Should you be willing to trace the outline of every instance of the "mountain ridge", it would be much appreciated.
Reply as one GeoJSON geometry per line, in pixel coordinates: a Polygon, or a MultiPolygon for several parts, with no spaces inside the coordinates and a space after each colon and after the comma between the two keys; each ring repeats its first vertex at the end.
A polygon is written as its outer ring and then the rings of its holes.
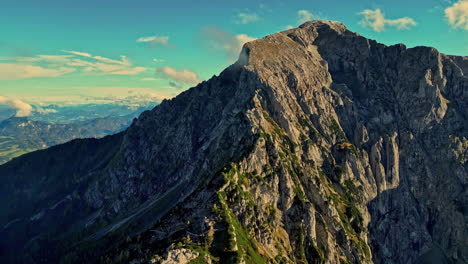
{"type": "Polygon", "coordinates": [[[403,45],[386,46],[349,31],[339,22],[310,21],[297,28],[285,31],[245,44],[238,61],[216,76],[142,114],[125,132],[91,143],[70,142],[78,151],[64,145],[52,149],[79,153],[99,141],[102,159],[94,153],[89,157],[83,154],[86,165],[74,164],[68,168],[42,168],[42,180],[28,179],[38,165],[27,165],[34,159],[32,153],[0,167],[2,193],[0,201],[9,206],[0,216],[3,226],[0,244],[13,250],[25,250],[30,253],[24,258],[37,262],[61,259],[71,262],[86,260],[97,262],[97,256],[114,263],[124,259],[140,261],[157,260],[152,252],[182,256],[207,262],[269,262],[368,263],[403,263],[419,261],[425,253],[433,253],[445,261],[465,262],[468,254],[463,248],[467,237],[463,227],[466,216],[466,139],[467,79],[462,65],[466,58],[443,55],[432,48],[420,47],[408,49],[403,45]],[[60,195],[60,188],[45,193],[36,189],[21,188],[22,180],[32,185],[73,174],[73,185],[60,195]],[[71,192],[73,197],[62,203],[73,210],[32,210],[27,203],[36,199],[34,208],[53,207],[71,192]],[[53,253],[45,253],[44,243],[65,246],[53,253]],[[31,227],[38,224],[49,227],[49,235],[36,231],[31,227]],[[65,226],[52,226],[51,219],[60,216],[65,226]],[[94,246],[104,249],[104,256],[88,250],[94,246]],[[80,249],[73,246],[78,240],[90,245],[80,249]],[[160,246],[172,243],[181,244],[172,250],[160,246]],[[94,168],[90,164],[95,159],[103,162],[94,168]],[[23,239],[17,235],[20,230],[28,230],[23,239]],[[120,245],[117,252],[110,250],[116,246],[109,241],[120,245]],[[61,233],[72,226],[70,235],[61,233]],[[19,174],[25,179],[13,179],[19,174]]]}

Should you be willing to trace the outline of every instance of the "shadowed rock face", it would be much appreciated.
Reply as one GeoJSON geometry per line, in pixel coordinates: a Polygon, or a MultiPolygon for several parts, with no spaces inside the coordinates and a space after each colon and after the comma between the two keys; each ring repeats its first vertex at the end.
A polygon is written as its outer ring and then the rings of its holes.
{"type": "Polygon", "coordinates": [[[339,22],[310,21],[297,28],[268,36],[245,45],[238,61],[220,74],[141,115],[126,132],[99,140],[76,141],[24,156],[0,167],[0,201],[3,207],[0,215],[2,259],[9,261],[48,262],[61,260],[67,262],[165,261],[172,259],[196,260],[201,262],[288,263],[426,263],[428,259],[456,263],[467,263],[467,137],[468,82],[466,57],[447,56],[428,46],[408,49],[403,45],[386,46],[349,31],[339,22]]]}

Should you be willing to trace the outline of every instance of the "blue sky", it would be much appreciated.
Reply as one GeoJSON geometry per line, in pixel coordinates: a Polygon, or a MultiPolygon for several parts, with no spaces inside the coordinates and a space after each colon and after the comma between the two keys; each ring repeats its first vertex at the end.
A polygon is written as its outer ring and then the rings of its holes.
{"type": "Polygon", "coordinates": [[[0,95],[12,99],[18,99],[28,102],[81,101],[85,98],[126,97],[130,95],[136,100],[157,100],[175,95],[187,88],[218,73],[235,60],[236,55],[243,42],[299,25],[303,20],[314,19],[339,20],[351,30],[386,44],[403,43],[410,47],[420,45],[432,46],[444,53],[456,55],[468,55],[468,1],[433,0],[355,1],[344,0],[272,1],[243,0],[233,1],[210,1],[90,0],[71,1],[33,0],[2,0],[0,11],[0,95]]]}

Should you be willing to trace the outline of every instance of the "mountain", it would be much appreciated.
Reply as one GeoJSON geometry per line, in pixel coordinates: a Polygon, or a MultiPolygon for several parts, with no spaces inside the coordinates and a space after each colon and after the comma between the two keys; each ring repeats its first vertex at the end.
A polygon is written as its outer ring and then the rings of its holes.
{"type": "Polygon", "coordinates": [[[78,138],[97,138],[122,131],[130,125],[134,115],[128,116],[101,118],[94,119],[89,121],[77,122],[69,124],[53,124],[40,121],[36,121],[23,117],[12,117],[0,122],[0,165],[18,156],[35,150],[42,149],[69,141],[78,138]]]}
{"type": "Polygon", "coordinates": [[[42,105],[43,106],[32,105],[33,109],[32,115],[29,117],[31,120],[40,121],[57,124],[68,124],[78,122],[82,122],[100,118],[118,117],[127,116],[133,116],[152,108],[157,104],[154,102],[143,102],[119,101],[114,102],[116,103],[94,103],[67,105],[68,104],[42,105]]]}
{"type": "Polygon", "coordinates": [[[0,122],[13,116],[14,114],[15,116],[15,110],[12,109],[8,106],[0,105],[0,122]]]}
{"type": "Polygon", "coordinates": [[[310,21],[297,28],[281,32],[246,44],[237,62],[216,76],[140,115],[126,131],[99,139],[77,140],[22,156],[0,167],[0,257],[6,263],[363,263],[468,263],[468,227],[467,163],[468,131],[468,58],[445,55],[430,47],[407,48],[403,45],[386,46],[347,30],[342,23],[327,21],[310,21]]]}

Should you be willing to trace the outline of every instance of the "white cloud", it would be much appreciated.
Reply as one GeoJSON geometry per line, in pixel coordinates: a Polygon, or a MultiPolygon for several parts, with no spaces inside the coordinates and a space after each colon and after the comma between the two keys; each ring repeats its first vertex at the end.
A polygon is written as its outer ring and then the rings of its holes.
{"type": "Polygon", "coordinates": [[[240,53],[241,50],[244,44],[251,41],[256,40],[256,38],[251,37],[245,34],[238,34],[234,36],[236,41],[235,45],[229,46],[225,45],[226,50],[231,50],[233,54],[234,53],[240,53]]]}
{"type": "Polygon", "coordinates": [[[468,30],[468,0],[460,0],[449,7],[445,9],[445,17],[446,17],[449,24],[454,28],[460,28],[466,30],[468,30]]]}
{"type": "Polygon", "coordinates": [[[361,26],[373,28],[372,29],[377,32],[385,31],[386,26],[396,27],[397,30],[408,29],[412,26],[416,26],[416,22],[412,18],[406,17],[395,19],[386,19],[384,15],[380,9],[371,10],[367,9],[357,14],[364,16],[363,18],[359,23],[361,26]]]}
{"type": "Polygon", "coordinates": [[[145,67],[134,67],[132,68],[119,70],[112,72],[111,73],[111,74],[116,75],[137,75],[147,70],[145,67]]]}
{"type": "Polygon", "coordinates": [[[63,50],[63,52],[72,54],[85,57],[88,58],[92,58],[92,59],[106,63],[116,64],[125,65],[131,65],[131,64],[127,58],[125,57],[127,56],[120,56],[121,58],[121,60],[116,60],[100,56],[94,56],[89,53],[73,51],[69,51],[63,50]]]}
{"type": "Polygon", "coordinates": [[[89,53],[74,51],[69,51],[63,50],[63,52],[64,52],[80,56],[88,57],[92,57],[93,56],[89,53]]]}
{"type": "Polygon", "coordinates": [[[16,116],[19,117],[29,116],[31,113],[33,109],[31,105],[20,100],[14,99],[4,96],[0,96],[0,105],[7,105],[11,107],[16,109],[16,116]]]}
{"type": "Polygon", "coordinates": [[[210,44],[210,46],[225,51],[227,57],[230,61],[237,59],[244,44],[251,41],[257,39],[245,34],[237,34],[237,35],[227,32],[221,30],[221,29],[214,27],[207,27],[202,34],[206,40],[207,39],[210,44]]]}
{"type": "Polygon", "coordinates": [[[155,58],[154,57],[153,62],[165,62],[165,60],[163,59],[159,59],[155,58]]]}
{"type": "Polygon", "coordinates": [[[75,71],[75,68],[66,67],[50,68],[46,68],[39,66],[25,64],[19,63],[0,63],[0,80],[15,80],[31,78],[40,77],[57,77],[75,71]]]}
{"type": "Polygon", "coordinates": [[[201,82],[201,81],[196,73],[187,69],[183,69],[179,71],[177,69],[167,66],[163,67],[157,68],[156,73],[165,78],[169,79],[178,83],[178,85],[175,84],[171,86],[173,86],[180,87],[180,83],[188,84],[191,85],[195,85],[201,82]]]}
{"type": "Polygon", "coordinates": [[[58,113],[56,112],[59,112],[55,109],[49,109],[43,108],[39,106],[36,106],[35,112],[42,114],[58,113]]]}
{"type": "Polygon", "coordinates": [[[136,42],[147,43],[151,43],[149,44],[153,47],[157,45],[169,46],[169,37],[167,36],[148,36],[144,37],[141,37],[136,40],[136,42]]]}
{"type": "Polygon", "coordinates": [[[306,10],[299,10],[297,13],[297,20],[298,24],[302,24],[312,19],[314,16],[313,14],[306,10]]]}
{"type": "Polygon", "coordinates": [[[145,67],[139,67],[133,66],[132,62],[125,56],[120,56],[120,60],[113,59],[100,56],[94,56],[89,53],[74,51],[62,51],[73,55],[39,55],[32,57],[0,57],[0,61],[7,61],[4,63],[0,63],[0,80],[14,80],[38,77],[57,77],[71,72],[80,71],[89,74],[127,75],[136,75],[147,70],[145,67]]]}
{"type": "Polygon", "coordinates": [[[134,67],[130,60],[125,56],[120,56],[120,60],[111,59],[101,56],[94,56],[89,53],[73,51],[62,51],[64,52],[77,55],[83,57],[87,60],[73,58],[68,61],[66,65],[80,67],[84,67],[83,72],[94,72],[99,74],[122,75],[136,75],[147,70],[143,67],[134,67]]]}
{"type": "Polygon", "coordinates": [[[132,65],[131,64],[125,56],[121,56],[121,60],[116,60],[103,57],[99,56],[94,56],[93,58],[99,61],[106,63],[116,64],[125,65],[127,66],[132,65]]]}
{"type": "Polygon", "coordinates": [[[28,62],[35,62],[56,63],[62,63],[68,61],[74,55],[38,55],[35,57],[0,57],[0,60],[5,61],[28,62]]]}
{"type": "Polygon", "coordinates": [[[259,20],[259,16],[257,14],[253,13],[239,13],[237,16],[236,24],[249,24],[255,22],[259,20]]]}
{"type": "Polygon", "coordinates": [[[140,80],[145,81],[155,81],[160,80],[160,79],[152,77],[147,77],[149,78],[143,78],[140,80]]]}

